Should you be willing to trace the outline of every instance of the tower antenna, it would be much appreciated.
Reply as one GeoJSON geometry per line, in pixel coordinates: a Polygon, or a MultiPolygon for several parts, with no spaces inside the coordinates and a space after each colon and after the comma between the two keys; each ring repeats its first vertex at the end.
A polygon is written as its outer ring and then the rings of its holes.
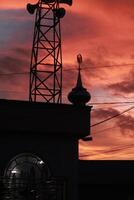
{"type": "Polygon", "coordinates": [[[39,0],[35,5],[28,3],[27,5],[27,9],[30,14],[34,14],[36,10],[36,13],[34,31],[32,51],[31,55],[30,74],[29,100],[30,101],[42,101],[48,103],[62,103],[62,57],[61,40],[61,36],[60,19],[64,17],[65,13],[65,9],[60,7],[60,4],[64,4],[72,5],[72,0],[39,0]]]}

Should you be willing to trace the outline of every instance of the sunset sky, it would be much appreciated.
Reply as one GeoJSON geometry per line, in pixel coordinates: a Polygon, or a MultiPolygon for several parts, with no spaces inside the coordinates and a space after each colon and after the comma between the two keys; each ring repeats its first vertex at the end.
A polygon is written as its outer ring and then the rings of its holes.
{"type": "MultiPolygon", "coordinates": [[[[77,54],[81,53],[83,57],[82,72],[82,76],[83,84],[91,94],[92,98],[90,102],[93,106],[91,114],[91,124],[94,126],[90,129],[94,141],[86,142],[80,141],[80,159],[134,159],[134,84],[134,0],[74,0],[72,7],[65,5],[61,5],[66,8],[66,16],[61,20],[62,34],[63,69],[70,69],[74,68],[75,70],[68,70],[63,71],[63,97],[64,103],[69,103],[66,96],[75,84],[77,75],[77,67],[76,58],[77,54]],[[100,121],[119,115],[119,116],[99,124],[100,121]],[[120,115],[123,111],[124,113],[120,115]]],[[[29,82],[29,73],[19,74],[21,72],[29,72],[29,67],[33,35],[34,19],[34,15],[29,15],[25,8],[27,3],[36,3],[36,0],[6,0],[1,0],[0,3],[0,99],[11,99],[28,100],[29,82]]]]}

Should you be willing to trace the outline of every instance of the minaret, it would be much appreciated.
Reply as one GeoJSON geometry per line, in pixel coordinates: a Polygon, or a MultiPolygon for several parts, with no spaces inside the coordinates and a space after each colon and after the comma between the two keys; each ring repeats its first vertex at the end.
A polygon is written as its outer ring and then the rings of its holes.
{"type": "Polygon", "coordinates": [[[88,92],[86,88],[83,87],[81,76],[81,71],[82,57],[80,53],[78,56],[77,54],[78,70],[78,76],[77,80],[76,87],[72,89],[72,90],[68,95],[68,99],[72,104],[76,105],[80,105],[84,106],[86,103],[90,101],[91,97],[90,93],[88,92]]]}

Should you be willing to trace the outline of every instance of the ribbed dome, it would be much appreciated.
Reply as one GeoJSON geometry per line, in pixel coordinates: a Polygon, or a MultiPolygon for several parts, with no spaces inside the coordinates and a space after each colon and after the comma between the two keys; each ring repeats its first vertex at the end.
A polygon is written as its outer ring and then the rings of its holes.
{"type": "Polygon", "coordinates": [[[90,94],[87,90],[87,89],[83,87],[82,83],[80,70],[81,70],[79,66],[78,72],[78,76],[77,80],[76,87],[72,89],[72,90],[68,95],[68,100],[75,105],[84,105],[91,99],[91,95],[90,94]]]}

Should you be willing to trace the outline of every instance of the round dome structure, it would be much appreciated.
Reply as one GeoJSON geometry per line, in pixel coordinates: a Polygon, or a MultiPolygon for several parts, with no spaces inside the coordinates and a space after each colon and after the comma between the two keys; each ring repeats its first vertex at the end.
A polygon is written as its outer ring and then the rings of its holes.
{"type": "Polygon", "coordinates": [[[34,185],[40,185],[38,184],[44,182],[51,177],[51,173],[48,167],[44,161],[37,156],[33,154],[29,153],[24,153],[16,156],[8,163],[8,165],[5,170],[4,174],[5,186],[8,188],[12,188],[14,187],[24,189],[28,186],[26,185],[33,185],[34,182],[34,185]]]}

